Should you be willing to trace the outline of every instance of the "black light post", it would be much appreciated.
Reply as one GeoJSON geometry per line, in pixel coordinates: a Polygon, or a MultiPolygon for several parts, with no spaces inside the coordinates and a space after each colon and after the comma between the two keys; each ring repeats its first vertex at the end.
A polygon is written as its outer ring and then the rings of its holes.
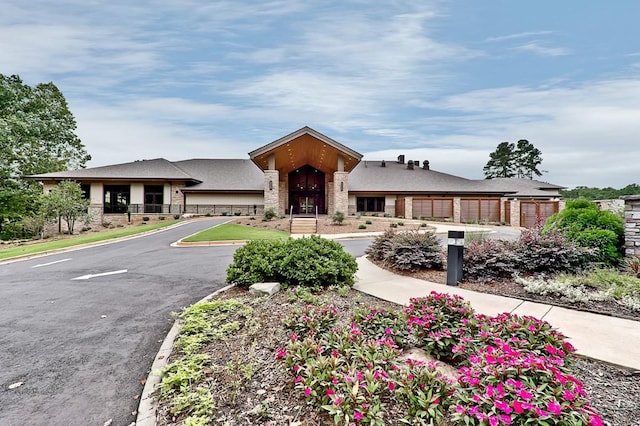
{"type": "Polygon", "coordinates": [[[462,280],[463,272],[464,233],[465,231],[448,231],[448,245],[447,268],[447,285],[456,286],[462,280]]]}

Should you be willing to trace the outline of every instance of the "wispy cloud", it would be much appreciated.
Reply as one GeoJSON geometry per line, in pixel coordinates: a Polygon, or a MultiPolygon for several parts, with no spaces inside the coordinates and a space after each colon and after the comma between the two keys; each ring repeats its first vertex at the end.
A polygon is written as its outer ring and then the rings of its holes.
{"type": "Polygon", "coordinates": [[[512,50],[516,50],[521,51],[530,52],[540,56],[563,56],[571,54],[571,52],[569,49],[560,47],[548,47],[540,45],[539,43],[534,41],[534,42],[527,43],[517,46],[511,48],[512,50]]]}
{"type": "Polygon", "coordinates": [[[547,35],[554,34],[556,31],[544,30],[536,31],[523,32],[511,34],[500,36],[489,37],[483,40],[486,42],[495,42],[509,40],[525,38],[535,37],[543,35],[547,35]]]}

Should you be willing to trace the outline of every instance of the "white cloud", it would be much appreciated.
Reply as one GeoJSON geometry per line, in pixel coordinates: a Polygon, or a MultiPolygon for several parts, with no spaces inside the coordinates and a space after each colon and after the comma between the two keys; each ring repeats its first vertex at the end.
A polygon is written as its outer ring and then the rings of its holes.
{"type": "Polygon", "coordinates": [[[526,43],[512,48],[510,49],[521,51],[530,52],[540,56],[564,56],[572,54],[569,49],[560,47],[545,47],[534,41],[535,42],[526,43]]]}
{"type": "Polygon", "coordinates": [[[543,35],[549,35],[554,33],[554,31],[546,30],[541,30],[539,31],[533,31],[523,32],[505,35],[486,38],[484,41],[487,42],[493,42],[516,39],[533,37],[543,35]]]}

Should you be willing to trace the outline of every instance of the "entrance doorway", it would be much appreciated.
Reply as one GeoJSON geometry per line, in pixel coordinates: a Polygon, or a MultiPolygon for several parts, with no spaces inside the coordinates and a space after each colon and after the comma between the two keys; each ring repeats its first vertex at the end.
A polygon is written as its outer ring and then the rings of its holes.
{"type": "Polygon", "coordinates": [[[302,167],[293,171],[289,175],[289,199],[293,209],[293,214],[302,215],[314,215],[317,209],[318,214],[325,214],[325,175],[326,174],[308,165],[302,167]]]}

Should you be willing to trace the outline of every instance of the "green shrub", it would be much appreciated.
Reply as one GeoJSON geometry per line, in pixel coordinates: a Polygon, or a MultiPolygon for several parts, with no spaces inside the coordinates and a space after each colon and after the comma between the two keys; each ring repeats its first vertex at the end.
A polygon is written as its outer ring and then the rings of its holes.
{"type": "Polygon", "coordinates": [[[314,235],[308,238],[292,239],[288,240],[282,249],[284,256],[277,262],[278,272],[284,284],[291,285],[314,286],[353,285],[357,264],[353,256],[347,253],[339,243],[314,235]]]}
{"type": "Polygon", "coordinates": [[[344,221],[345,217],[344,213],[340,211],[336,211],[332,216],[332,223],[336,225],[342,225],[342,224],[344,221]]]}
{"type": "Polygon", "coordinates": [[[268,221],[269,221],[276,217],[277,215],[274,209],[270,208],[266,210],[265,209],[263,216],[263,220],[268,221]]]}
{"type": "Polygon", "coordinates": [[[176,220],[180,219],[180,214],[175,214],[174,213],[173,218],[176,220]]]}
{"type": "Polygon", "coordinates": [[[570,272],[583,267],[589,262],[593,255],[594,250],[579,247],[571,241],[567,241],[561,232],[551,230],[543,233],[541,226],[523,230],[518,241],[513,242],[501,240],[472,241],[464,250],[463,277],[471,281],[486,281],[508,279],[522,273],[536,273],[545,272],[549,273],[570,272]]]}
{"type": "Polygon", "coordinates": [[[143,216],[142,219],[143,222],[148,222],[150,219],[151,218],[147,216],[143,216]]]}
{"type": "Polygon", "coordinates": [[[372,221],[368,219],[365,221],[365,224],[370,225],[372,224],[372,221]]]}
{"type": "Polygon", "coordinates": [[[235,251],[233,261],[227,270],[227,282],[234,283],[247,287],[256,282],[277,281],[286,285],[297,286],[310,286],[353,285],[357,265],[355,259],[345,251],[339,243],[319,237],[315,235],[307,238],[283,240],[252,241],[235,251]]]}
{"type": "Polygon", "coordinates": [[[568,239],[575,242],[582,247],[594,248],[596,252],[591,261],[604,263],[605,265],[614,266],[618,265],[623,259],[624,231],[624,223],[621,217],[609,211],[601,211],[595,203],[585,200],[568,201],[565,209],[555,214],[548,219],[545,225],[545,231],[554,230],[561,230],[568,239]]]}
{"type": "Polygon", "coordinates": [[[158,219],[162,221],[166,219],[166,217],[164,216],[159,216],[158,219]]]}
{"type": "Polygon", "coordinates": [[[376,237],[372,245],[365,250],[373,259],[381,262],[386,265],[395,269],[404,270],[434,269],[442,270],[444,265],[444,257],[439,240],[433,232],[421,233],[415,231],[401,232],[396,232],[392,230],[387,230],[384,234],[376,237]]]}
{"type": "Polygon", "coordinates": [[[364,224],[360,224],[358,227],[358,229],[365,229],[368,227],[364,224]]]}

